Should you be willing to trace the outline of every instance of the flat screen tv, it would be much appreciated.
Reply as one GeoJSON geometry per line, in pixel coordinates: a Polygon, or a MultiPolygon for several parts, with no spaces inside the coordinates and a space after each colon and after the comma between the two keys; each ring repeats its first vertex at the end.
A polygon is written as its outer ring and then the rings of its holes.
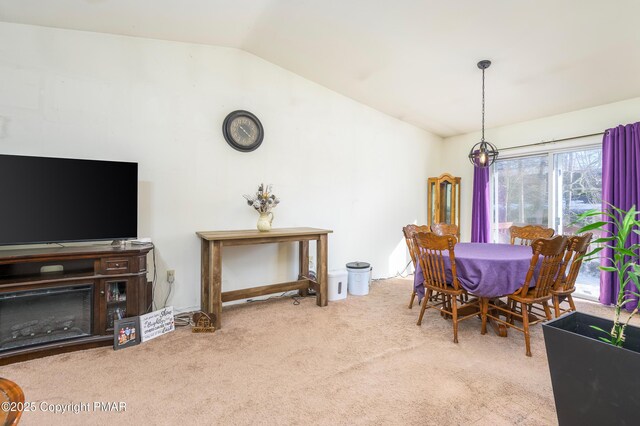
{"type": "Polygon", "coordinates": [[[138,163],[6,155],[0,155],[0,245],[7,245],[83,241],[119,240],[137,238],[137,211],[138,163]]]}

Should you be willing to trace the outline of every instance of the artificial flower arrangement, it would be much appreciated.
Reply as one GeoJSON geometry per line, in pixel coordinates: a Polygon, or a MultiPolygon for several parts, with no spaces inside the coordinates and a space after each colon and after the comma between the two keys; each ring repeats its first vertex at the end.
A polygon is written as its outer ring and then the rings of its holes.
{"type": "Polygon", "coordinates": [[[280,200],[272,192],[272,184],[266,185],[266,186],[262,183],[258,188],[257,192],[253,195],[244,195],[244,197],[247,201],[247,204],[253,208],[260,213],[268,213],[280,203],[280,200]]]}

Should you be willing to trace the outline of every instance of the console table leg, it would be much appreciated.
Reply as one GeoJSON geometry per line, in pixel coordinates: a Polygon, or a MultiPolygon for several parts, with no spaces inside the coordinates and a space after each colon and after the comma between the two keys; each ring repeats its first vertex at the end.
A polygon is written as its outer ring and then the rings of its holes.
{"type": "MultiPolygon", "coordinates": [[[[309,278],[309,242],[305,240],[299,242],[299,279],[309,278]]],[[[298,291],[301,297],[306,297],[308,294],[308,289],[303,289],[298,291]]]]}
{"type": "Polygon", "coordinates": [[[211,245],[209,241],[205,240],[201,240],[201,310],[207,313],[211,313],[212,309],[210,296],[211,294],[211,276],[210,247],[211,245]]]}
{"type": "Polygon", "coordinates": [[[212,241],[210,250],[211,250],[210,260],[211,264],[211,294],[212,308],[210,312],[215,315],[215,325],[216,329],[221,329],[222,295],[222,280],[221,276],[222,270],[222,245],[221,241],[212,241]]]}
{"type": "Polygon", "coordinates": [[[326,234],[324,235],[320,235],[317,245],[317,273],[316,271],[318,286],[318,290],[316,299],[317,305],[322,307],[327,305],[328,301],[328,276],[327,272],[328,244],[328,238],[326,234]]]}

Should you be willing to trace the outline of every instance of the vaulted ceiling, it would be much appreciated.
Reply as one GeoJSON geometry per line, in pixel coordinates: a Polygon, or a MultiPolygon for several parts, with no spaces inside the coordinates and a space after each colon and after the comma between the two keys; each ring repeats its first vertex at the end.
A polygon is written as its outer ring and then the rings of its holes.
{"type": "Polygon", "coordinates": [[[640,31],[638,27],[640,0],[603,1],[599,0],[438,0],[55,0],[0,0],[0,21],[20,23],[239,48],[383,112],[442,136],[450,136],[480,129],[481,118],[481,71],[475,66],[479,59],[490,59],[494,64],[486,71],[487,103],[487,127],[499,126],[640,96],[640,31]]]}

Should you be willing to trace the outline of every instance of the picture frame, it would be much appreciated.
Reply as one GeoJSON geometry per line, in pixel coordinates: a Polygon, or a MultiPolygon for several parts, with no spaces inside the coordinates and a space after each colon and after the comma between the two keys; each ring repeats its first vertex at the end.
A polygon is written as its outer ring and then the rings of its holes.
{"type": "Polygon", "coordinates": [[[140,324],[139,317],[128,317],[130,318],[116,319],[114,321],[114,350],[119,350],[140,344],[140,324]]]}

